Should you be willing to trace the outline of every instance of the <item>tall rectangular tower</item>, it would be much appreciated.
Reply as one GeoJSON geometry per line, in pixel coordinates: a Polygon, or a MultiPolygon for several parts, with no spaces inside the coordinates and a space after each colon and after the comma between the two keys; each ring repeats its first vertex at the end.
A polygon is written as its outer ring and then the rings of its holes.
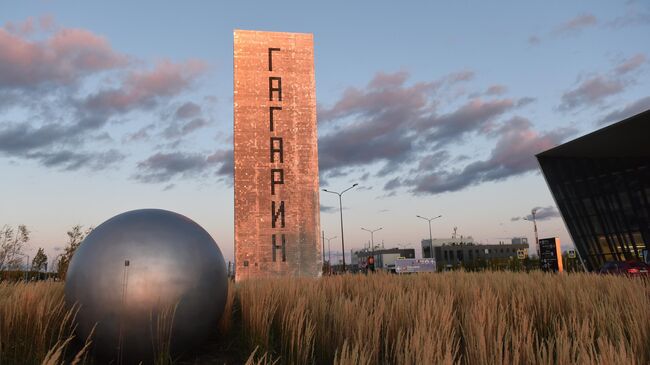
{"type": "Polygon", "coordinates": [[[234,138],[235,246],[236,280],[273,276],[318,276],[322,269],[319,216],[319,183],[315,84],[312,34],[287,33],[234,30],[234,138]]]}

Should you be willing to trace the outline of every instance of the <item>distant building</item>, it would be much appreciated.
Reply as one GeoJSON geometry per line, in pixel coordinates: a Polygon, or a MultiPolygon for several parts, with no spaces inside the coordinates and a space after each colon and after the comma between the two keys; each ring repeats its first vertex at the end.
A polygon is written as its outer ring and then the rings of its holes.
{"type": "Polygon", "coordinates": [[[398,258],[415,258],[415,249],[410,249],[392,248],[390,249],[384,249],[372,251],[365,249],[359,251],[353,252],[352,263],[360,268],[365,267],[368,256],[375,256],[375,268],[378,269],[390,270],[394,269],[395,261],[398,258]]]}
{"type": "Polygon", "coordinates": [[[473,238],[470,236],[465,237],[462,236],[458,237],[447,238],[437,239],[433,239],[433,243],[428,239],[424,239],[421,241],[422,247],[422,258],[433,258],[433,248],[431,247],[436,247],[446,245],[456,245],[473,244],[474,242],[473,238]]]}
{"type": "Polygon", "coordinates": [[[528,244],[528,239],[525,237],[515,237],[511,239],[511,243],[514,244],[528,244]]]}
{"type": "Polygon", "coordinates": [[[520,237],[512,239],[512,244],[476,244],[471,237],[461,239],[457,238],[441,239],[433,239],[433,247],[430,243],[430,240],[422,240],[423,252],[423,258],[435,258],[438,267],[443,267],[449,265],[457,265],[470,263],[479,260],[501,260],[513,258],[517,258],[518,251],[522,251],[527,258],[529,245],[526,238],[520,237]]]}
{"type": "Polygon", "coordinates": [[[637,115],[541,153],[536,156],[545,178],[582,261],[588,270],[597,270],[607,261],[642,260],[648,257],[648,244],[650,240],[650,144],[648,139],[650,135],[650,109],[637,115]]]}

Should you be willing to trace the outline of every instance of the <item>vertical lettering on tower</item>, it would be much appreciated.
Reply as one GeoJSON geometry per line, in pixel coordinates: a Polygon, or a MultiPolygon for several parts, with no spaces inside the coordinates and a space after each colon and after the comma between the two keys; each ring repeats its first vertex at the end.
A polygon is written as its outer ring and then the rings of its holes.
{"type": "Polygon", "coordinates": [[[235,30],[234,35],[234,135],[235,247],[235,280],[262,277],[288,275],[295,276],[319,276],[322,268],[319,216],[320,212],[319,197],[318,158],[314,67],[313,36],[309,34],[235,30]]]}

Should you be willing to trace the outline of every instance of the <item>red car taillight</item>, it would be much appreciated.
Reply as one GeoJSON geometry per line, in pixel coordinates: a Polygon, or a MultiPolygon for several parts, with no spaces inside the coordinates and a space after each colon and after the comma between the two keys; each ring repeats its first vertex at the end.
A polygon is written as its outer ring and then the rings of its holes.
{"type": "Polygon", "coordinates": [[[627,271],[629,274],[638,274],[639,272],[639,270],[635,268],[631,268],[627,269],[627,271]]]}

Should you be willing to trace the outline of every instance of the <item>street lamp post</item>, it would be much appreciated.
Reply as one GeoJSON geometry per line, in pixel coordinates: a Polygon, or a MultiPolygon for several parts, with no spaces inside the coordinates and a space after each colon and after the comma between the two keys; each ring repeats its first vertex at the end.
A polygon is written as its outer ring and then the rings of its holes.
{"type": "Polygon", "coordinates": [[[329,238],[324,238],[327,240],[328,244],[328,261],[330,264],[331,266],[331,250],[330,241],[333,239],[337,238],[337,236],[336,236],[329,238]]]}
{"type": "Polygon", "coordinates": [[[535,208],[531,210],[532,219],[527,219],[529,218],[525,217],[523,219],[528,221],[532,221],[534,226],[535,241],[536,245],[536,250],[538,258],[539,258],[540,254],[539,243],[537,226],[536,225],[536,216],[537,208],[535,208]]]}
{"type": "MultiPolygon", "coordinates": [[[[374,247],[375,249],[374,240],[374,232],[375,232],[380,230],[384,228],[382,227],[377,228],[379,229],[371,230],[361,227],[361,229],[365,231],[370,232],[371,236],[371,250],[370,254],[372,255],[373,259],[373,266],[374,264],[374,259],[375,261],[374,254],[374,247]]],[[[382,262],[383,264],[383,261],[382,262]]]]}
{"type": "Polygon", "coordinates": [[[346,192],[355,187],[359,184],[355,183],[350,187],[340,192],[331,191],[326,189],[323,189],[323,191],[334,194],[338,195],[339,199],[340,216],[341,228],[341,232],[342,238],[341,236],[342,253],[343,257],[342,258],[342,269],[344,273],[346,271],[345,262],[345,258],[344,235],[343,223],[342,206],[342,195],[346,192]]]}
{"type": "MultiPolygon", "coordinates": [[[[27,258],[27,261],[26,266],[27,270],[29,270],[31,269],[29,265],[30,265],[30,258],[28,254],[20,253],[18,253],[16,254],[27,258]]],[[[25,281],[27,281],[28,271],[25,271],[24,274],[25,281]]]]}
{"type": "Polygon", "coordinates": [[[325,238],[325,233],[323,229],[322,234],[322,250],[323,266],[325,262],[325,244],[324,246],[325,238]]]}
{"type": "Polygon", "coordinates": [[[371,236],[371,250],[373,253],[374,256],[374,232],[376,232],[383,229],[383,227],[377,228],[379,229],[371,230],[361,227],[361,229],[365,231],[370,232],[371,236]]]}
{"type": "Polygon", "coordinates": [[[433,250],[432,234],[431,225],[431,221],[442,217],[442,215],[437,216],[432,218],[429,218],[418,215],[415,216],[422,219],[428,221],[429,231],[430,237],[430,241],[431,257],[435,259],[435,256],[433,250]]]}
{"type": "Polygon", "coordinates": [[[333,239],[337,238],[337,236],[333,236],[335,237],[325,238],[327,240],[328,244],[328,271],[331,272],[331,250],[330,241],[333,239]]]}

